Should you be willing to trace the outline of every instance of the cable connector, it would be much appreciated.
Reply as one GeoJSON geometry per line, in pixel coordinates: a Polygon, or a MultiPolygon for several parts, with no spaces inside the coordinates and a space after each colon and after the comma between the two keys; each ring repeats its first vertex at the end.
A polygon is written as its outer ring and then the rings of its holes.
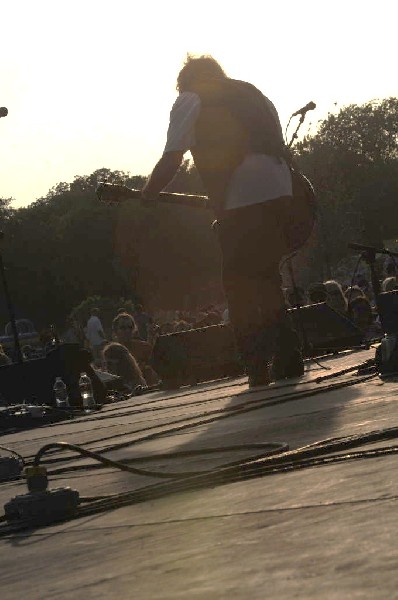
{"type": "Polygon", "coordinates": [[[47,471],[45,467],[36,465],[35,466],[25,467],[24,471],[24,475],[26,479],[29,492],[33,493],[36,492],[42,492],[46,490],[48,486],[48,482],[47,471]]]}
{"type": "Polygon", "coordinates": [[[25,468],[24,472],[29,490],[28,494],[15,496],[4,507],[5,517],[9,523],[19,522],[28,525],[42,525],[64,520],[69,518],[75,514],[79,504],[79,493],[69,487],[50,490],[47,489],[48,483],[47,471],[44,467],[38,465],[25,468]]]}
{"type": "Polygon", "coordinates": [[[41,492],[37,492],[16,496],[3,506],[6,519],[10,523],[20,522],[30,526],[50,524],[54,522],[66,520],[74,515],[79,505],[79,493],[75,490],[68,487],[41,492]]]}

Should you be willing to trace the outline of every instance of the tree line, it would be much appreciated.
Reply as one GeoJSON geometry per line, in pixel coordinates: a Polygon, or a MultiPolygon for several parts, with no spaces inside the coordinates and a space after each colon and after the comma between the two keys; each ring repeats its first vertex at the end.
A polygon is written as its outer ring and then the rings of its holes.
{"type": "MultiPolygon", "coordinates": [[[[150,309],[191,308],[223,299],[220,278],[221,260],[215,233],[211,228],[212,214],[201,209],[168,205],[146,208],[137,201],[128,201],[119,206],[107,206],[98,201],[95,192],[98,182],[120,183],[139,190],[146,177],[102,168],[87,176],[78,176],[70,183],[61,183],[27,207],[14,209],[10,198],[0,198],[0,227],[4,231],[3,256],[7,279],[17,317],[30,317],[39,328],[54,323],[61,326],[69,314],[88,297],[122,298],[141,302],[150,309]]],[[[398,98],[390,98],[361,105],[350,105],[321,121],[315,134],[307,136],[294,147],[295,158],[314,185],[319,203],[318,250],[311,255],[307,277],[317,280],[333,273],[333,269],[348,255],[347,243],[351,241],[380,246],[384,240],[398,238],[398,230],[395,217],[395,206],[398,196],[398,98]]],[[[186,160],[168,189],[172,191],[205,194],[196,168],[186,160]]],[[[6,323],[9,318],[3,293],[0,304],[0,323],[6,323]]]]}

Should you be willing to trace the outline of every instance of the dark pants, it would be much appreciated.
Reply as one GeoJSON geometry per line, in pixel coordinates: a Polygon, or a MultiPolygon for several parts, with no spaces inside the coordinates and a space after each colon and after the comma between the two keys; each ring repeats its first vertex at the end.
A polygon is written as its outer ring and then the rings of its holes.
{"type": "Polygon", "coordinates": [[[266,363],[270,362],[283,337],[288,342],[291,330],[287,320],[279,265],[282,257],[289,252],[286,236],[286,219],[291,199],[283,197],[263,203],[226,211],[221,218],[218,230],[223,259],[223,284],[228,303],[230,320],[234,328],[239,351],[249,374],[265,367],[266,363]]]}

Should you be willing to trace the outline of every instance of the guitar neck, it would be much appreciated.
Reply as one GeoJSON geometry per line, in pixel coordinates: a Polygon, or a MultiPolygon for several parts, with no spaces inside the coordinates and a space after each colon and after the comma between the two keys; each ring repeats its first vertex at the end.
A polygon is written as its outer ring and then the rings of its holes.
{"type": "MultiPolygon", "coordinates": [[[[181,205],[191,207],[195,207],[208,209],[212,207],[210,207],[210,203],[208,197],[199,195],[165,192],[161,192],[158,197],[158,201],[163,203],[181,205]]],[[[127,188],[126,191],[126,196],[132,199],[141,199],[141,194],[140,190],[138,190],[127,188]]]]}

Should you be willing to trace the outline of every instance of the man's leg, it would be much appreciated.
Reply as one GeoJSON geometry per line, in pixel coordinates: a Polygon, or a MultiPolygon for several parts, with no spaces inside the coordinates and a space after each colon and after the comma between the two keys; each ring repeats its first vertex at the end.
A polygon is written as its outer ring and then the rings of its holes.
{"type": "Polygon", "coordinates": [[[300,340],[296,331],[292,326],[286,313],[282,315],[279,323],[275,351],[272,363],[272,375],[273,379],[278,380],[293,377],[298,377],[304,374],[304,365],[300,340]]]}
{"type": "Polygon", "coordinates": [[[268,366],[272,359],[276,340],[276,330],[272,321],[264,319],[264,315],[261,309],[261,303],[259,298],[257,281],[239,274],[224,270],[223,278],[225,291],[228,301],[230,321],[234,329],[238,350],[247,373],[252,384],[266,384],[270,382],[268,366]]]}
{"type": "Polygon", "coordinates": [[[219,233],[223,257],[223,283],[228,302],[230,320],[234,328],[239,351],[252,384],[264,384],[270,381],[268,366],[272,359],[276,343],[278,322],[284,302],[281,286],[281,280],[278,267],[281,254],[281,242],[274,224],[269,222],[269,214],[272,219],[272,212],[265,209],[265,205],[255,205],[227,212],[221,222],[219,233]]]}
{"type": "MultiPolygon", "coordinates": [[[[228,302],[231,322],[234,328],[238,347],[252,385],[269,383],[270,379],[268,366],[275,352],[279,358],[288,355],[301,359],[297,335],[293,331],[287,318],[279,266],[280,260],[287,250],[283,230],[283,215],[280,210],[281,203],[277,201],[228,211],[220,226],[220,240],[223,253],[223,283],[228,302]]],[[[279,359],[280,368],[278,374],[282,373],[282,364],[279,359]]]]}

